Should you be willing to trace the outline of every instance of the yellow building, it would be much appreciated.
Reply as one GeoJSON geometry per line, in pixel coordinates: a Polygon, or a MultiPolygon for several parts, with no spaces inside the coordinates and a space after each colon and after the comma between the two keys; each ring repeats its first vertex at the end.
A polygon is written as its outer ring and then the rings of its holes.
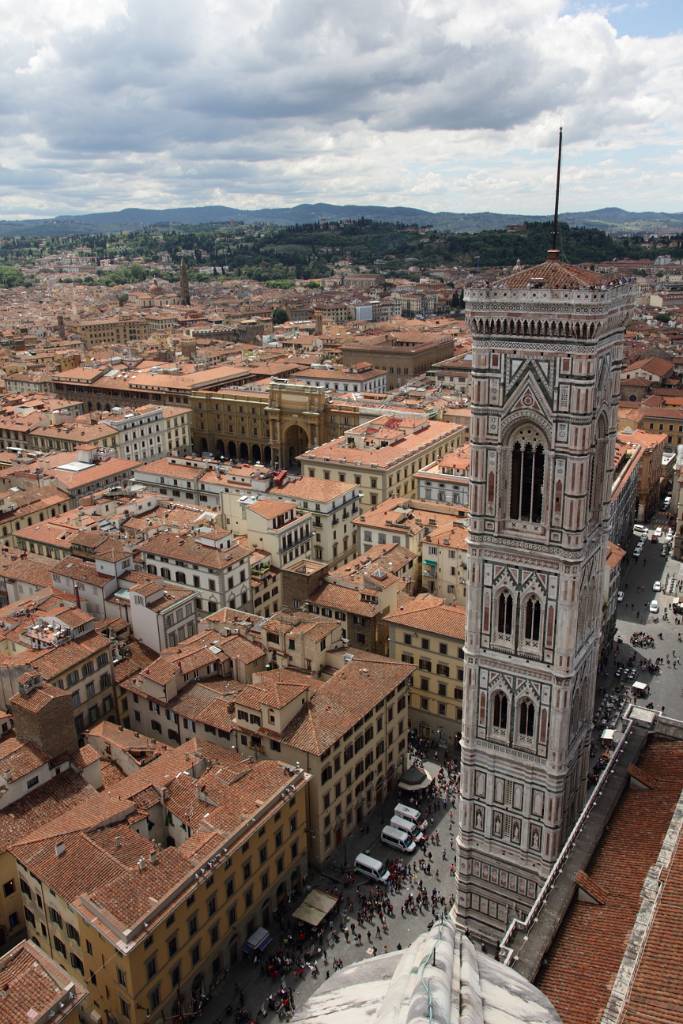
{"type": "Polygon", "coordinates": [[[305,449],[327,440],[332,436],[329,424],[329,402],[323,389],[276,379],[272,383],[255,384],[246,389],[234,389],[211,393],[194,392],[191,399],[193,441],[195,450],[245,462],[261,462],[267,465],[290,466],[305,449]]]}
{"type": "Polygon", "coordinates": [[[414,666],[410,696],[410,723],[420,736],[452,745],[457,741],[462,729],[463,667],[463,649],[465,633],[465,608],[460,605],[448,605],[439,597],[423,594],[411,600],[406,600],[400,609],[384,617],[389,629],[389,654],[396,660],[414,666]]]}
{"type": "Polygon", "coordinates": [[[332,480],[354,484],[360,488],[361,511],[373,508],[390,498],[415,495],[415,474],[456,446],[461,436],[460,427],[440,421],[433,421],[422,415],[400,415],[389,413],[374,418],[348,430],[342,436],[304,452],[299,458],[303,475],[320,480],[332,480]]]}
{"type": "Polygon", "coordinates": [[[161,1024],[175,1014],[192,1014],[215,977],[238,962],[243,944],[260,927],[268,928],[278,907],[303,883],[307,867],[306,772],[276,761],[243,762],[234,751],[192,741],[170,751],[54,822],[25,837],[11,849],[17,862],[29,937],[80,983],[86,983],[100,1017],[133,1024],[161,1024]]]}
{"type": "Polygon", "coordinates": [[[110,317],[94,320],[82,321],[78,326],[78,333],[85,346],[107,347],[114,345],[126,345],[130,343],[147,337],[153,333],[154,328],[153,321],[140,318],[123,317],[119,318],[110,317]]]}
{"type": "Polygon", "coordinates": [[[343,648],[335,655],[328,655],[328,666],[340,665],[330,678],[322,682],[299,671],[280,669],[255,674],[252,683],[235,696],[234,727],[239,734],[238,750],[245,753],[256,750],[264,757],[281,759],[293,765],[302,764],[310,776],[308,817],[310,822],[310,857],[318,863],[328,857],[393,789],[406,764],[408,727],[407,696],[411,668],[381,656],[343,648]]]}

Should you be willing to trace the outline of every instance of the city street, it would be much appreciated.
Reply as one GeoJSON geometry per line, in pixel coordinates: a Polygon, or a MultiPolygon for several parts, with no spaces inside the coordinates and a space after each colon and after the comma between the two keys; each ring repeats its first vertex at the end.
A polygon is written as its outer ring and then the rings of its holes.
{"type": "MultiPolygon", "coordinates": [[[[411,798],[394,794],[369,816],[363,829],[355,831],[321,869],[311,869],[306,885],[342,893],[341,911],[322,927],[320,938],[303,944],[304,957],[295,943],[300,927],[289,917],[271,928],[273,941],[263,960],[282,952],[307,962],[302,974],[291,972],[284,977],[268,977],[262,965],[244,960],[231,970],[198,1016],[186,1018],[204,1024],[234,1021],[242,1000],[249,1019],[278,1019],[277,1011],[267,1009],[267,998],[283,985],[291,986],[295,1007],[301,1006],[339,962],[345,966],[376,953],[407,947],[434,919],[431,906],[401,915],[401,907],[409,892],[416,893],[420,881],[429,895],[436,888],[448,911],[455,897],[454,848],[458,809],[441,806],[427,815],[439,841],[410,856],[403,856],[380,843],[380,828],[387,823],[398,799],[426,810],[414,793],[411,798]],[[376,914],[371,922],[358,922],[362,900],[379,889],[358,874],[346,885],[344,876],[352,873],[354,859],[360,851],[382,860],[398,860],[410,865],[414,873],[398,893],[387,893],[393,905],[393,916],[386,916],[384,926],[376,914]],[[419,868],[419,861],[427,856],[431,852],[430,873],[419,868]],[[354,928],[361,938],[358,944],[354,941],[354,928]]],[[[640,705],[651,702],[674,717],[683,718],[683,674],[673,658],[683,656],[683,617],[672,614],[672,602],[683,597],[683,564],[661,555],[661,545],[649,539],[658,522],[664,523],[664,515],[650,522],[648,535],[633,534],[622,579],[624,599],[617,607],[617,635],[622,641],[598,679],[598,690],[616,710],[630,695],[631,680],[616,680],[616,669],[633,661],[637,680],[650,684],[651,693],[640,705]],[[655,640],[654,648],[639,648],[630,644],[633,632],[647,632],[655,640]],[[663,659],[660,673],[652,674],[645,665],[658,657],[663,659]],[[641,536],[645,537],[641,556],[636,560],[632,553],[641,536]],[[660,604],[659,616],[649,613],[649,603],[655,597],[660,604]],[[653,583],[659,579],[663,590],[654,592],[653,583]]],[[[602,725],[597,723],[595,734],[596,761],[599,754],[602,725]]],[[[427,760],[424,765],[435,775],[441,765],[427,760]]],[[[288,916],[298,905],[303,894],[286,907],[288,916]]]]}
{"type": "MultiPolygon", "coordinates": [[[[244,1007],[255,1020],[260,1008],[265,1008],[268,995],[277,991],[282,983],[292,987],[295,1007],[302,1005],[333,970],[335,959],[345,966],[371,956],[373,946],[379,954],[407,946],[435,920],[430,907],[401,915],[401,907],[411,891],[415,895],[421,881],[430,897],[434,888],[445,899],[444,910],[449,911],[455,895],[455,879],[451,872],[455,857],[454,847],[457,824],[457,809],[448,809],[442,805],[430,812],[425,803],[413,798],[420,794],[392,795],[368,817],[365,830],[355,832],[320,870],[312,869],[307,880],[307,888],[335,889],[343,895],[341,911],[323,926],[319,954],[305,957],[308,965],[317,960],[317,976],[308,966],[301,977],[292,972],[283,979],[268,977],[262,966],[245,961],[233,968],[198,1017],[186,1017],[202,1024],[214,1024],[233,1019],[239,1004],[238,984],[244,996],[244,1007]],[[377,914],[371,922],[358,920],[362,899],[385,889],[354,873],[351,884],[343,884],[346,871],[352,873],[354,859],[362,851],[378,859],[400,861],[412,868],[413,874],[399,892],[385,891],[393,907],[393,916],[385,916],[384,927],[377,914]],[[419,808],[430,820],[430,827],[439,839],[411,856],[403,855],[383,845],[379,838],[382,826],[389,822],[395,803],[400,801],[419,808]],[[420,859],[428,863],[429,871],[419,869],[420,859]],[[360,945],[354,942],[354,928],[361,938],[360,945]],[[347,928],[348,942],[343,929],[347,928]]],[[[283,928],[272,926],[273,942],[264,955],[264,961],[277,952],[285,951],[297,958],[292,939],[301,926],[288,920],[283,928]]],[[[425,767],[435,775],[439,765],[425,759],[425,767]]],[[[286,908],[291,913],[301,901],[303,894],[286,908]]],[[[274,1022],[279,1014],[268,1010],[265,1017],[274,1022]]],[[[306,952],[317,943],[305,943],[306,952]]]]}
{"type": "Polygon", "coordinates": [[[635,534],[629,547],[629,560],[622,577],[622,586],[625,595],[617,610],[617,636],[621,639],[616,660],[598,681],[598,685],[612,687],[614,683],[614,669],[618,663],[627,664],[635,655],[636,679],[650,685],[650,697],[640,701],[641,706],[652,701],[656,710],[664,708],[666,714],[679,719],[683,718],[683,672],[675,660],[683,657],[683,616],[673,614],[672,606],[675,601],[683,600],[683,563],[662,555],[662,538],[655,544],[649,538],[656,526],[665,524],[665,517],[659,514],[648,525],[650,533],[641,535],[635,534]],[[639,648],[631,644],[632,633],[641,631],[653,637],[656,646],[650,648],[639,648]],[[659,674],[652,674],[644,668],[645,663],[657,658],[663,658],[659,674]],[[633,559],[633,550],[640,536],[645,537],[642,553],[638,559],[633,559]],[[649,605],[653,598],[658,600],[659,614],[649,613],[649,605]],[[661,592],[654,592],[653,585],[658,579],[661,583],[661,592]]]}

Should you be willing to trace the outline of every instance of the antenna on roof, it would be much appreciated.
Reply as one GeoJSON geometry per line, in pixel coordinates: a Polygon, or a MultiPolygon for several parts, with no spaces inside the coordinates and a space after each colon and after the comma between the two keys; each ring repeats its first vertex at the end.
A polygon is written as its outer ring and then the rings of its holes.
{"type": "Polygon", "coordinates": [[[559,128],[558,152],[556,178],[555,201],[553,225],[553,229],[552,248],[548,250],[548,259],[554,261],[559,260],[560,253],[558,246],[559,223],[558,222],[559,200],[561,169],[562,143],[563,135],[563,128],[559,128]]]}

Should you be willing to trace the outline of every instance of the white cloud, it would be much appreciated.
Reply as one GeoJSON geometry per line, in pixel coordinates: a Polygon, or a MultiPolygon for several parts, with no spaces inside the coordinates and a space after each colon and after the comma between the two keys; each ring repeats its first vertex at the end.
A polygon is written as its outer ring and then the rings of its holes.
{"type": "Polygon", "coordinates": [[[664,168],[682,130],[680,38],[640,39],[619,36],[603,12],[572,13],[562,0],[395,0],[192,0],[38,0],[21,7],[13,0],[0,0],[0,214],[91,210],[143,203],[155,206],[224,202],[247,207],[314,200],[395,203],[456,210],[494,209],[542,213],[548,206],[557,125],[563,121],[568,143],[563,208],[609,205],[677,207],[678,194],[664,168]]]}

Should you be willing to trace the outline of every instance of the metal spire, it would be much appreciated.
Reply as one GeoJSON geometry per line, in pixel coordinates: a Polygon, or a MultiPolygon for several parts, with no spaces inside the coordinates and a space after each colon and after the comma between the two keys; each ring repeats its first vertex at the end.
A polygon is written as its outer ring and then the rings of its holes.
{"type": "Polygon", "coordinates": [[[559,228],[558,215],[559,217],[559,200],[561,167],[563,128],[559,127],[558,153],[556,178],[555,201],[553,225],[553,232],[552,247],[548,252],[548,260],[559,260],[560,254],[558,246],[559,228]]]}

